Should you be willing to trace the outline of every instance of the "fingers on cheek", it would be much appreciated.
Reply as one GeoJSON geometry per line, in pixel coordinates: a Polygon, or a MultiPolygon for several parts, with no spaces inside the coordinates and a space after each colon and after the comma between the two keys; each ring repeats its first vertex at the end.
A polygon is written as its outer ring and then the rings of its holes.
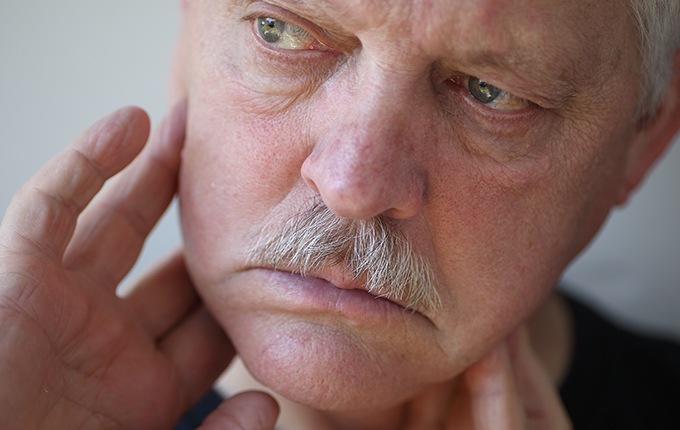
{"type": "MultiPolygon", "coordinates": [[[[78,225],[64,260],[67,267],[88,270],[94,278],[107,285],[114,286],[126,275],[136,260],[146,238],[166,209],[176,191],[181,148],[183,143],[186,118],[186,103],[180,102],[155,132],[151,143],[142,155],[135,159],[123,175],[117,177],[101,195],[96,203],[86,208],[79,220],[78,225]]],[[[146,138],[144,131],[138,138],[146,138]]],[[[141,144],[136,141],[132,146],[141,144]]]]}
{"type": "Polygon", "coordinates": [[[180,151],[184,143],[186,135],[187,112],[188,108],[187,99],[183,99],[176,104],[154,132],[152,136],[152,142],[151,146],[153,152],[151,156],[158,164],[162,168],[168,171],[173,177],[177,172],[180,161],[180,151]]]}

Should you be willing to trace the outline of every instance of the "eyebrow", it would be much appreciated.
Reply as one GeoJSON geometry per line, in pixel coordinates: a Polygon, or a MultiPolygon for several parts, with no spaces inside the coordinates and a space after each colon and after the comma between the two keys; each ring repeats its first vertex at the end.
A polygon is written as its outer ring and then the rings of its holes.
{"type": "MultiPolygon", "coordinates": [[[[331,38],[337,41],[340,46],[352,46],[358,44],[358,38],[354,35],[349,33],[339,22],[338,18],[332,16],[337,7],[331,0],[317,0],[313,2],[302,0],[267,0],[267,3],[282,8],[300,16],[302,18],[317,26],[319,30],[326,34],[331,38]],[[323,7],[318,4],[323,2],[323,7]]],[[[257,0],[242,0],[246,7],[257,0]]]]}
{"type": "MultiPolygon", "coordinates": [[[[546,57],[544,48],[536,55],[531,55],[523,44],[517,49],[496,49],[488,47],[480,47],[456,46],[442,51],[435,62],[444,69],[465,73],[472,71],[479,71],[481,80],[485,78],[493,83],[507,84],[510,88],[501,88],[522,97],[529,95],[539,104],[548,108],[559,108],[565,105],[581,91],[578,89],[589,83],[582,70],[583,64],[570,61],[572,49],[568,40],[561,40],[559,45],[553,45],[553,49],[561,54],[546,57]]],[[[338,17],[333,15],[344,15],[347,10],[342,1],[332,0],[267,0],[272,4],[298,14],[319,26],[332,37],[346,41],[351,37],[339,21],[346,18],[338,17]]],[[[578,38],[579,35],[567,32],[564,37],[578,38]]],[[[543,44],[532,48],[537,49],[547,46],[543,44]]],[[[256,0],[246,0],[249,5],[256,0]]],[[[514,42],[515,36],[509,35],[514,42]]],[[[359,40],[353,35],[353,40],[359,40]]]]}
{"type": "Polygon", "coordinates": [[[496,85],[500,85],[501,89],[507,90],[520,97],[530,98],[535,102],[543,107],[557,109],[563,107],[580,92],[579,88],[587,84],[580,67],[566,60],[567,56],[563,55],[556,58],[528,55],[521,53],[500,53],[494,50],[480,50],[472,54],[456,55],[453,61],[445,63],[447,69],[456,68],[462,69],[478,74],[478,78],[489,81],[496,85]],[[507,85],[508,89],[501,86],[507,85]]]}

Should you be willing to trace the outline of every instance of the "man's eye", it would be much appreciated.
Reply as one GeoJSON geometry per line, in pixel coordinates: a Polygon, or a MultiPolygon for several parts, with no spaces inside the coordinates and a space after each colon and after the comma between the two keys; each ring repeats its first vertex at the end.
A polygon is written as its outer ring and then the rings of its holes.
{"type": "Polygon", "coordinates": [[[484,104],[488,104],[496,100],[502,92],[500,89],[491,85],[486,82],[474,77],[470,77],[468,80],[468,89],[471,95],[476,99],[484,104]]]}
{"type": "Polygon", "coordinates": [[[466,81],[466,86],[471,96],[480,102],[494,109],[501,110],[517,110],[526,107],[529,103],[527,100],[517,97],[478,78],[474,77],[468,77],[466,81]]]}
{"type": "Polygon", "coordinates": [[[316,39],[307,31],[296,25],[285,22],[275,18],[267,17],[258,17],[255,22],[257,32],[264,42],[281,49],[288,50],[296,50],[313,49],[316,39]]]}

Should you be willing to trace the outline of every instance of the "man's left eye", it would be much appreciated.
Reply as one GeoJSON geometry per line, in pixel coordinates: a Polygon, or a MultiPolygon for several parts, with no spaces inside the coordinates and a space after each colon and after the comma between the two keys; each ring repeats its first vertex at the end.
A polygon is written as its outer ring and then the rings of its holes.
{"type": "Polygon", "coordinates": [[[479,102],[489,106],[491,108],[505,111],[518,110],[529,105],[529,101],[513,95],[478,78],[470,76],[466,78],[465,86],[472,97],[479,102]]]}
{"type": "Polygon", "coordinates": [[[272,17],[258,17],[255,21],[256,31],[265,43],[284,50],[298,50],[313,49],[315,44],[319,42],[309,32],[298,26],[272,17]]]}

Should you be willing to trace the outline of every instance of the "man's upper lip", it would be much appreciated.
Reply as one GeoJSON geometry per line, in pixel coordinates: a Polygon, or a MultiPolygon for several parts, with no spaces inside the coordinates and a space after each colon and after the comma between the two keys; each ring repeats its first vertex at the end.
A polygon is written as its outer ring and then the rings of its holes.
{"type": "Polygon", "coordinates": [[[304,271],[294,268],[282,266],[278,266],[276,267],[266,267],[266,269],[284,272],[290,272],[305,277],[310,277],[324,280],[339,289],[349,290],[356,289],[367,291],[364,284],[346,269],[344,270],[340,267],[334,267],[329,269],[319,270],[310,270],[304,271]]]}

